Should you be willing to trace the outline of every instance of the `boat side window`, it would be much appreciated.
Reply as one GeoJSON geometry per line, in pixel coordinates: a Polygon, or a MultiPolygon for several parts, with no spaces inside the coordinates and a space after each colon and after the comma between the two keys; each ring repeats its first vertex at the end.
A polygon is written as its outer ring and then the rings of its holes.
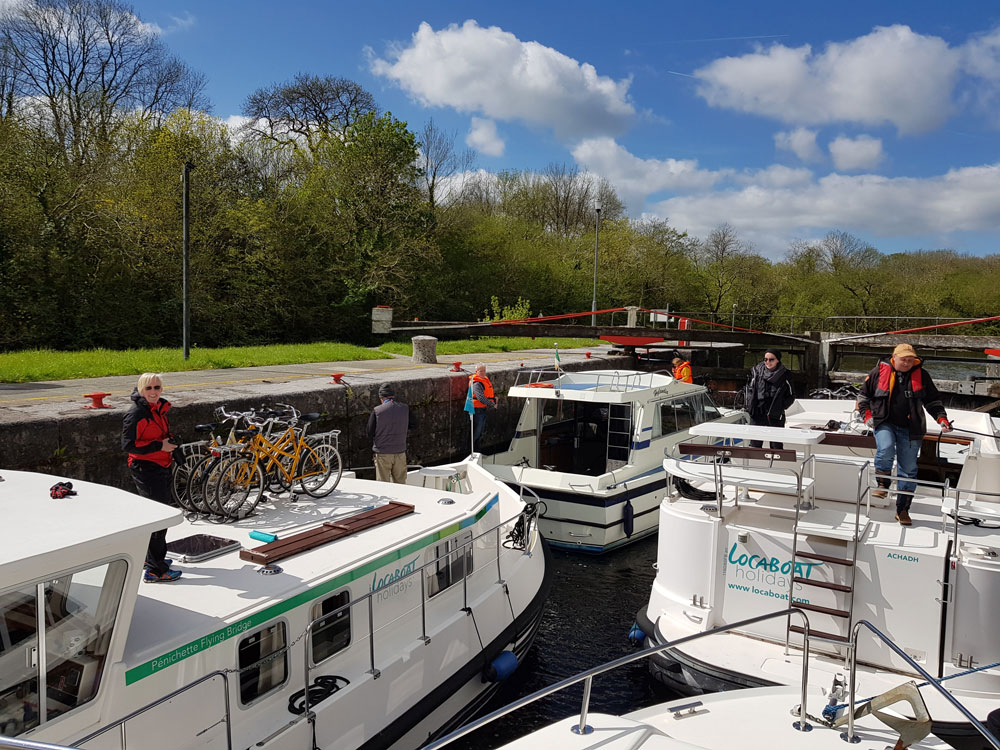
{"type": "Polygon", "coordinates": [[[313,605],[311,616],[314,621],[322,617],[313,625],[312,636],[312,662],[316,665],[347,647],[351,640],[350,609],[350,591],[343,591],[313,605]]]}
{"type": "Polygon", "coordinates": [[[709,421],[721,418],[723,415],[710,396],[707,393],[697,396],[697,402],[700,412],[699,417],[699,421],[709,421]]]}
{"type": "Polygon", "coordinates": [[[240,697],[242,705],[246,705],[277,688],[285,682],[288,672],[288,660],[285,622],[277,622],[241,640],[238,647],[238,666],[240,670],[240,697]]]}
{"type": "Polygon", "coordinates": [[[434,547],[434,558],[437,564],[425,566],[426,588],[428,597],[432,597],[453,585],[462,581],[463,577],[470,574],[473,570],[472,535],[471,530],[465,530],[442,542],[434,547]]]}
{"type": "Polygon", "coordinates": [[[688,397],[660,403],[658,410],[658,414],[654,416],[653,433],[654,438],[688,429],[700,421],[699,416],[700,409],[694,398],[688,397]]]}
{"type": "Polygon", "coordinates": [[[16,736],[90,701],[96,695],[107,658],[128,565],[124,560],[119,560],[0,593],[0,735],[16,736]],[[45,701],[39,701],[43,665],[45,701]],[[45,629],[39,634],[39,609],[45,629]]]}

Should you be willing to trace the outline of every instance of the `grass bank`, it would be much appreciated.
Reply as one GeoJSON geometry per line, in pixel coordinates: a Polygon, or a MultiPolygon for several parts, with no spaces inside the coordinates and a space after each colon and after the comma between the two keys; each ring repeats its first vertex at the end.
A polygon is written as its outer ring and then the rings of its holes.
{"type": "Polygon", "coordinates": [[[0,354],[0,382],[28,382],[122,375],[136,375],[146,372],[167,372],[334,361],[385,359],[388,355],[368,348],[342,343],[319,342],[308,344],[288,344],[280,345],[191,349],[189,361],[183,360],[181,349],[141,349],[120,351],[100,349],[72,352],[48,350],[30,350],[0,354]]]}
{"type": "MultiPolygon", "coordinates": [[[[438,355],[451,355],[499,352],[509,352],[530,349],[554,349],[556,341],[561,349],[606,346],[607,342],[596,339],[574,338],[483,337],[477,339],[449,341],[437,341],[437,351],[438,355]]],[[[412,344],[408,342],[388,342],[378,347],[381,351],[399,355],[412,356],[412,344]]]]}

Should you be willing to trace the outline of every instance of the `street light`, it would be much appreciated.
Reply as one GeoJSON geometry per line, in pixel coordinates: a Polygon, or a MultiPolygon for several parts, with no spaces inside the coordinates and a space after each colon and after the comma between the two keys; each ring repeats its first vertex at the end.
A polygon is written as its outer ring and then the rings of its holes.
{"type": "Polygon", "coordinates": [[[737,303],[733,303],[732,321],[731,326],[731,327],[735,328],[735,319],[736,315],[737,303]]]}
{"type": "Polygon", "coordinates": [[[186,362],[189,358],[190,346],[190,310],[189,287],[189,246],[190,242],[189,219],[190,171],[195,168],[192,162],[188,161],[184,164],[182,176],[182,340],[183,358],[186,362]]]}
{"type": "Polygon", "coordinates": [[[594,207],[596,213],[595,228],[595,242],[594,265],[593,290],[592,305],[592,326],[596,326],[596,316],[597,302],[596,298],[597,286],[597,271],[599,244],[599,236],[600,214],[602,207],[600,200],[595,200],[594,207]]]}

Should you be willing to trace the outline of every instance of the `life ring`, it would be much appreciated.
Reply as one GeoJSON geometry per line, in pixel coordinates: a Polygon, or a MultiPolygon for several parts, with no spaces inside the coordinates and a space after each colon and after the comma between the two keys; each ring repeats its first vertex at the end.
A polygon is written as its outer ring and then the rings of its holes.
{"type": "Polygon", "coordinates": [[[549,382],[536,382],[527,384],[527,387],[540,388],[554,388],[554,384],[549,382]]]}

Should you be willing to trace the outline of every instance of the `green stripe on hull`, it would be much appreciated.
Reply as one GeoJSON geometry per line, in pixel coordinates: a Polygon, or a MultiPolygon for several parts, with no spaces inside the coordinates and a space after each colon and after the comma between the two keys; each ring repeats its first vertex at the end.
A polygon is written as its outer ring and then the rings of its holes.
{"type": "Polygon", "coordinates": [[[125,672],[125,684],[130,685],[174,664],[252,629],[284,613],[306,604],[402,558],[410,555],[442,540],[478,522],[499,502],[499,494],[495,494],[483,508],[475,515],[386,554],[360,567],[267,608],[131,669],[125,672]]]}

